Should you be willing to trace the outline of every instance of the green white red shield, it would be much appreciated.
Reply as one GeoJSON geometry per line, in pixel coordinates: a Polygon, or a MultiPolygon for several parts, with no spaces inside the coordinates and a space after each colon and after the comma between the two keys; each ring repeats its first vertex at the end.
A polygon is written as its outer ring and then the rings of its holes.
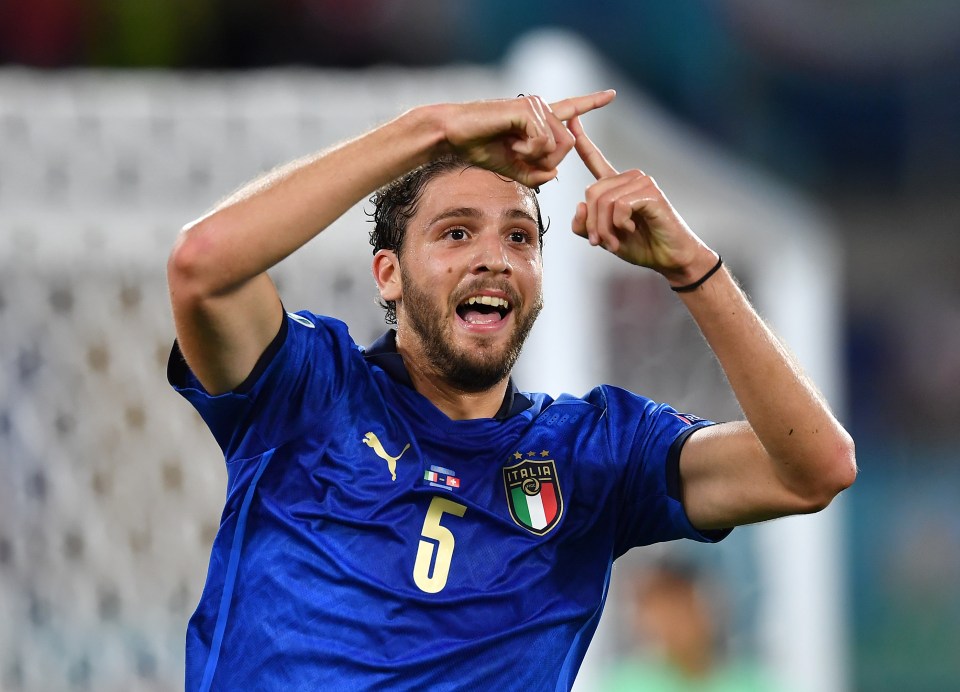
{"type": "Polygon", "coordinates": [[[517,524],[537,535],[545,535],[557,525],[563,513],[563,500],[556,471],[556,466],[554,460],[536,459],[525,459],[511,466],[505,467],[503,471],[507,502],[511,516],[517,524]]]}

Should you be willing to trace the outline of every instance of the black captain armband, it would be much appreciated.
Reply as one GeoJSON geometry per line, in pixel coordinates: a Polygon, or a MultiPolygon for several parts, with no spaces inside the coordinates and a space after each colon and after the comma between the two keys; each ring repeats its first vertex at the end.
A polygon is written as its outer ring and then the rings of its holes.
{"type": "Polygon", "coordinates": [[[721,257],[718,252],[718,259],[715,265],[698,280],[690,284],[675,287],[670,285],[671,290],[679,293],[692,292],[702,285],[720,269],[723,263],[722,256],[721,257]]]}

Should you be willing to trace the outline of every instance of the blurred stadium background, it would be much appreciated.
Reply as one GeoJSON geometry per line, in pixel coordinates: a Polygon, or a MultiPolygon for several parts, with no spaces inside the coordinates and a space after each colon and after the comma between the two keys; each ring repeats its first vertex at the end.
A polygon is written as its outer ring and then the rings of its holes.
{"type": "MultiPolygon", "coordinates": [[[[186,404],[164,388],[163,368],[172,335],[163,275],[165,257],[177,229],[243,180],[285,160],[343,139],[416,103],[538,92],[559,97],[567,86],[618,87],[622,100],[592,127],[616,163],[648,167],[694,227],[722,250],[769,317],[811,367],[857,440],[861,475],[855,488],[824,516],[741,529],[719,549],[670,547],[703,562],[730,595],[730,646],[802,690],[960,690],[960,492],[956,424],[960,411],[960,196],[960,3],[946,0],[811,3],[690,0],[628,3],[424,1],[0,0],[0,690],[173,690],[181,687],[183,629],[200,591],[224,488],[218,451],[186,404]],[[566,35],[529,33],[543,26],[565,28],[566,35]],[[791,593],[790,576],[811,578],[791,593]]],[[[717,419],[736,415],[709,356],[661,287],[603,262],[588,265],[589,289],[548,288],[548,302],[582,301],[586,332],[553,320],[537,327],[520,386],[555,390],[547,362],[585,362],[561,388],[610,379],[717,419]]],[[[347,317],[357,341],[370,341],[380,329],[359,211],[276,273],[287,304],[347,317]]],[[[600,689],[601,670],[630,649],[618,584],[580,690],[600,689]]],[[[548,262],[563,266],[569,199],[586,183],[572,170],[543,195],[555,225],[547,240],[548,262]]],[[[659,549],[627,559],[626,566],[663,554],[659,549]]]]}

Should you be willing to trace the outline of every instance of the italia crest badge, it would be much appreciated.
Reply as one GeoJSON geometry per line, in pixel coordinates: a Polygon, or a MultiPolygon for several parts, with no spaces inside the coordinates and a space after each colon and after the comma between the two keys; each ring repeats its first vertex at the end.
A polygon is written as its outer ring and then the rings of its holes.
{"type": "Polygon", "coordinates": [[[511,516],[515,522],[532,533],[542,536],[550,531],[558,524],[563,512],[563,501],[554,460],[543,458],[550,454],[546,450],[540,453],[528,452],[527,458],[518,452],[513,457],[521,460],[502,469],[507,501],[511,516]]]}

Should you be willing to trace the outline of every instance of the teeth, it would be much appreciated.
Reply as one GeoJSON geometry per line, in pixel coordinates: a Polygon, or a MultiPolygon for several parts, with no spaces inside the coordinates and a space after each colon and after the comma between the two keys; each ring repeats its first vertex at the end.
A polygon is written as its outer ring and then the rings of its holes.
{"type": "Polygon", "coordinates": [[[466,302],[467,305],[481,304],[504,309],[509,309],[509,302],[502,298],[487,296],[475,296],[470,298],[466,302]]]}

